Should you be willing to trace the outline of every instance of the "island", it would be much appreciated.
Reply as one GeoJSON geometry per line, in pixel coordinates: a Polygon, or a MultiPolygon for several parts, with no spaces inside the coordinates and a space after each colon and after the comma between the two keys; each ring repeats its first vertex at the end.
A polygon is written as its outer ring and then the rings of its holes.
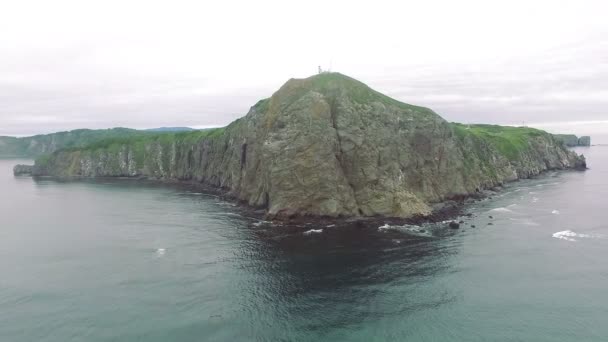
{"type": "Polygon", "coordinates": [[[351,217],[374,216],[406,218],[430,214],[434,204],[453,199],[474,195],[507,182],[535,176],[547,170],[586,169],[585,157],[567,149],[554,135],[532,128],[450,123],[428,108],[405,104],[376,91],[361,82],[339,73],[323,73],[304,79],[290,79],[269,98],[257,102],[245,116],[222,128],[198,131],[129,135],[98,140],[85,146],[66,147],[37,158],[31,171],[34,176],[70,177],[127,177],[196,183],[220,189],[230,196],[251,206],[263,208],[270,218],[289,218],[305,216],[332,217],[351,217]]]}

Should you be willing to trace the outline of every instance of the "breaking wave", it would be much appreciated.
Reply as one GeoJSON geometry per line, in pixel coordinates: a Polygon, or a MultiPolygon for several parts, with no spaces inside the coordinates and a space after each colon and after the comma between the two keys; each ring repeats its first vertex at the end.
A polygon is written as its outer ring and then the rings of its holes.
{"type": "Polygon", "coordinates": [[[572,231],[570,230],[566,230],[564,231],[557,232],[553,234],[552,233],[552,237],[573,242],[578,240],[574,238],[592,238],[601,237],[598,235],[584,234],[580,234],[572,231]]]}
{"type": "Polygon", "coordinates": [[[505,207],[498,207],[500,208],[496,208],[489,210],[492,212],[498,212],[509,213],[513,213],[513,211],[512,210],[505,207]]]}
{"type": "Polygon", "coordinates": [[[303,232],[304,235],[308,235],[322,233],[323,231],[323,229],[313,229],[303,232]]]}
{"type": "Polygon", "coordinates": [[[385,225],[378,227],[378,231],[386,231],[390,230],[405,233],[411,235],[423,237],[432,237],[433,235],[429,229],[414,225],[405,225],[401,226],[395,225],[393,226],[386,224],[385,225]]]}

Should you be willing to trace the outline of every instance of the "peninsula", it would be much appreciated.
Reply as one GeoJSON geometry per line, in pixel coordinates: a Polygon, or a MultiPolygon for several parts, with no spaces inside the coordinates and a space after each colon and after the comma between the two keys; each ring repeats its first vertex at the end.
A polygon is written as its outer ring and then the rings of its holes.
{"type": "Polygon", "coordinates": [[[373,90],[359,81],[338,73],[323,73],[304,79],[291,79],[269,98],[260,101],[251,108],[248,114],[225,127],[211,130],[157,134],[141,134],[100,140],[85,146],[64,148],[38,158],[32,170],[34,176],[75,177],[132,177],[201,183],[217,188],[250,205],[264,208],[269,216],[282,218],[307,215],[337,217],[366,216],[408,217],[430,214],[432,204],[477,193],[509,181],[535,176],[547,170],[587,168],[585,159],[568,149],[551,134],[533,128],[484,125],[468,125],[449,123],[430,109],[402,103],[373,90]]]}

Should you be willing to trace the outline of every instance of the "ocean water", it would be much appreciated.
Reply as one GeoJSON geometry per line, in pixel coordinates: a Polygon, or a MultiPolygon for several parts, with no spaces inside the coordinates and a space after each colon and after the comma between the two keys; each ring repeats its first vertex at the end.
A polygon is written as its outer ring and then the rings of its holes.
{"type": "Polygon", "coordinates": [[[440,224],[420,226],[360,225],[327,228],[314,223],[298,227],[280,226],[258,220],[246,210],[215,197],[188,188],[120,180],[64,182],[13,177],[11,169],[17,160],[0,160],[0,341],[16,342],[119,341],[607,341],[608,336],[608,147],[597,146],[583,149],[591,168],[586,172],[551,172],[540,178],[513,183],[492,198],[470,205],[463,229],[451,230],[440,224]]]}

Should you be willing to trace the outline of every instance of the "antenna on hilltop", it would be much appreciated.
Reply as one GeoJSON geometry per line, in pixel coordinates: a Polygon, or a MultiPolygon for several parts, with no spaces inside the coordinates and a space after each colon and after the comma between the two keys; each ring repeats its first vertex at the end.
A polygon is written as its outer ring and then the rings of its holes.
{"type": "Polygon", "coordinates": [[[319,64],[318,69],[318,74],[321,74],[323,72],[321,67],[319,64]]]}

